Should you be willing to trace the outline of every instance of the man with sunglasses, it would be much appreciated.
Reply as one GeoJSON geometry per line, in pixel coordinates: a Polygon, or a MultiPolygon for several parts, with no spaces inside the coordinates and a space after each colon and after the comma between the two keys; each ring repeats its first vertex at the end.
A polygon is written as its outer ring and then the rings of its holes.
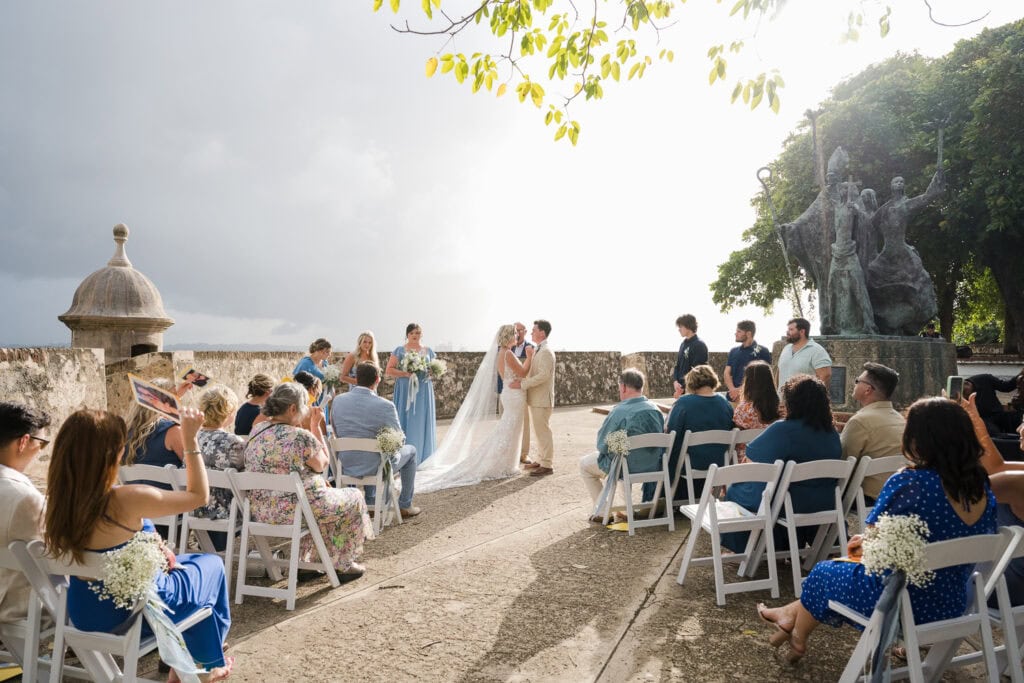
{"type": "MultiPolygon", "coordinates": [[[[52,420],[45,412],[16,403],[0,401],[0,547],[6,547],[11,541],[41,539],[43,535],[43,514],[44,498],[24,473],[30,464],[50,442],[46,429],[52,420]]],[[[18,620],[26,616],[30,590],[28,582],[19,571],[0,569],[0,623],[18,620]]]]}
{"type": "MultiPolygon", "coordinates": [[[[900,454],[902,450],[902,437],[905,425],[905,418],[892,407],[891,399],[899,380],[899,374],[889,367],[873,362],[863,364],[863,371],[855,380],[852,396],[862,407],[847,422],[840,435],[843,457],[880,457],[900,454]]],[[[864,480],[863,488],[866,496],[877,498],[888,476],[876,475],[864,480]]]]}

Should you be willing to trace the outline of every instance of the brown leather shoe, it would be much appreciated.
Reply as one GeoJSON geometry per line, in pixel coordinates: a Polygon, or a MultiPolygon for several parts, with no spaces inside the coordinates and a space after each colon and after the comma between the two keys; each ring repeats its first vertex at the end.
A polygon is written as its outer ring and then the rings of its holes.
{"type": "Polygon", "coordinates": [[[528,462],[523,463],[523,468],[528,470],[532,470],[541,467],[540,463],[535,462],[531,461],[526,461],[528,462]]]}
{"type": "Polygon", "coordinates": [[[529,476],[543,476],[548,475],[553,473],[553,469],[549,467],[546,467],[538,465],[537,467],[533,468],[529,471],[529,476]]]}
{"type": "Polygon", "coordinates": [[[401,509],[400,512],[402,519],[406,519],[417,516],[422,512],[421,508],[414,506],[406,509],[401,509]]]}

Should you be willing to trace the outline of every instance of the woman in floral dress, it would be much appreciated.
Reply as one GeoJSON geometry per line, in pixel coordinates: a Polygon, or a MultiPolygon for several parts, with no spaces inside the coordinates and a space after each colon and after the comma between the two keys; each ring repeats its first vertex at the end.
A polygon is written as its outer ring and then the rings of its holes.
{"type": "MultiPolygon", "coordinates": [[[[298,426],[309,409],[306,389],[293,381],[277,385],[263,406],[263,414],[269,418],[267,422],[257,425],[244,451],[246,471],[278,474],[299,473],[322,536],[334,566],[342,576],[360,576],[366,569],[358,561],[363,551],[364,540],[372,535],[370,522],[362,492],[354,488],[331,489],[322,475],[328,464],[328,456],[323,444],[308,431],[298,426]]],[[[291,495],[254,490],[251,494],[252,514],[257,521],[279,524],[292,523],[296,502],[291,495]]],[[[316,550],[311,537],[305,536],[300,551],[303,562],[316,560],[316,550]]]]}
{"type": "MultiPolygon", "coordinates": [[[[233,422],[239,402],[236,394],[225,385],[217,384],[205,389],[199,396],[199,405],[204,415],[203,425],[197,436],[203,461],[208,469],[221,470],[232,468],[239,471],[244,469],[244,453],[245,440],[227,430],[233,422]]],[[[209,503],[193,512],[198,517],[216,520],[228,519],[233,496],[229,489],[211,487],[209,503]]],[[[208,532],[217,552],[225,549],[227,540],[225,532],[208,532]]]]}
{"type": "MultiPolygon", "coordinates": [[[[734,411],[733,420],[735,426],[741,429],[763,429],[780,418],[780,403],[770,365],[763,361],[753,361],[747,365],[744,373],[740,400],[734,411]]],[[[748,462],[745,453],[746,444],[738,444],[736,448],[738,463],[748,462]]]]}

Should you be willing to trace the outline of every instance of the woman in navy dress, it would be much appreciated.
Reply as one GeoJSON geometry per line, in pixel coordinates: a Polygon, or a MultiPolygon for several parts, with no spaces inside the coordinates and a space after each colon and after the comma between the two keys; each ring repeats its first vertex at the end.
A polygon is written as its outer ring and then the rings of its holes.
{"type": "MultiPolygon", "coordinates": [[[[123,419],[106,411],[80,410],[67,419],[56,437],[48,474],[48,498],[45,521],[46,541],[49,552],[55,556],[69,555],[76,561],[82,561],[84,552],[104,552],[124,546],[139,530],[153,530],[149,518],[186,512],[206,504],[210,496],[206,472],[197,441],[197,433],[203,422],[203,413],[186,408],[181,411],[187,485],[185,491],[166,491],[142,484],[116,485],[118,468],[127,433],[123,419]]],[[[226,679],[234,660],[224,657],[223,644],[231,622],[223,563],[216,555],[196,554],[175,555],[165,548],[170,569],[154,578],[157,593],[172,612],[167,614],[176,623],[207,606],[214,613],[181,634],[195,663],[208,671],[199,678],[205,682],[226,679]]],[[[72,578],[68,595],[68,615],[77,628],[112,633],[131,616],[130,610],[115,607],[112,600],[102,600],[90,587],[90,582],[72,578]]],[[[168,680],[179,680],[176,672],[168,680]]]]}
{"type": "Polygon", "coordinates": [[[398,412],[399,422],[406,437],[406,442],[417,448],[417,461],[421,463],[432,455],[435,449],[436,436],[434,391],[429,372],[418,373],[418,388],[415,394],[411,395],[410,386],[411,373],[401,370],[399,364],[408,352],[413,351],[423,356],[429,361],[435,358],[434,352],[429,348],[421,345],[422,330],[418,324],[410,323],[406,329],[406,343],[394,350],[387,364],[385,372],[387,376],[396,378],[393,399],[398,412]]]}
{"type": "MultiPolygon", "coordinates": [[[[965,410],[947,399],[932,398],[918,400],[909,410],[902,443],[903,453],[913,464],[889,478],[866,522],[873,525],[883,513],[892,516],[916,514],[928,525],[928,543],[996,532],[996,503],[980,460],[982,449],[965,410]]],[[[758,604],[759,616],[777,626],[769,641],[776,647],[788,641],[790,648],[789,660],[794,662],[805,654],[810,633],[822,622],[838,627],[847,621],[828,607],[828,600],[835,600],[865,614],[871,614],[883,589],[883,576],[867,575],[861,563],[826,561],[817,564],[805,581],[800,599],[782,607],[770,609],[758,604]]],[[[960,565],[939,570],[930,584],[924,587],[910,586],[908,590],[915,620],[919,624],[960,616],[967,607],[967,583],[974,565],[960,565]]],[[[860,547],[860,535],[850,539],[850,550],[860,547]]]]}

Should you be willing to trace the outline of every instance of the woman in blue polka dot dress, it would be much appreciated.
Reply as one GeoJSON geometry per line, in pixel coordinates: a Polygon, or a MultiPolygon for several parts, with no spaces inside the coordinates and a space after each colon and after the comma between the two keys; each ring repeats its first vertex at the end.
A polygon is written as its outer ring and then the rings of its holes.
{"type": "MultiPolygon", "coordinates": [[[[902,443],[903,452],[913,464],[892,476],[886,483],[866,523],[873,524],[882,513],[893,516],[916,514],[929,525],[928,543],[996,532],[996,503],[980,460],[982,449],[966,412],[958,405],[946,399],[931,398],[918,400],[910,407],[902,443]]],[[[861,563],[826,561],[817,564],[804,582],[800,599],[782,607],[770,609],[758,604],[760,618],[775,624],[776,630],[769,639],[774,647],[789,643],[788,659],[794,663],[805,654],[810,633],[822,622],[837,627],[850,622],[828,608],[828,600],[835,600],[864,614],[870,614],[883,590],[883,577],[867,575],[861,563]]],[[[910,586],[909,591],[915,621],[920,624],[960,616],[967,607],[966,585],[974,565],[961,565],[937,571],[934,580],[925,587],[910,586]]],[[[860,535],[850,540],[851,550],[860,546],[860,535]]]]}

